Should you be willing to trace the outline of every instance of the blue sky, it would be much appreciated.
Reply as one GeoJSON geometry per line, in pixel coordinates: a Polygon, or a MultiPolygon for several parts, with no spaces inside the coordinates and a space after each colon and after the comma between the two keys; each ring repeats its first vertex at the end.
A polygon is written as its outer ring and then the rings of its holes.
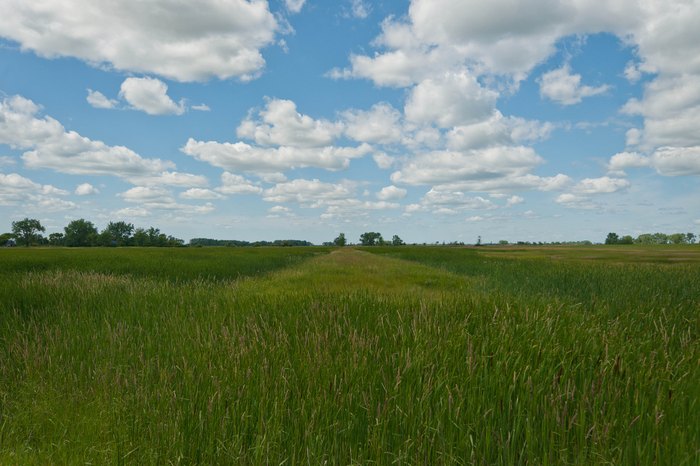
{"type": "Polygon", "coordinates": [[[26,2],[22,0],[0,0],[0,207],[1,231],[23,217],[39,218],[48,233],[61,230],[71,219],[86,218],[102,228],[110,221],[123,220],[144,227],[154,226],[185,240],[195,237],[250,240],[292,238],[329,242],[341,231],[353,242],[364,231],[377,231],[412,242],[459,241],[522,241],[603,240],[609,231],[636,236],[646,232],[698,232],[700,225],[700,51],[700,3],[689,1],[610,2],[543,0],[414,0],[410,1],[226,0],[151,0],[26,2]]]}

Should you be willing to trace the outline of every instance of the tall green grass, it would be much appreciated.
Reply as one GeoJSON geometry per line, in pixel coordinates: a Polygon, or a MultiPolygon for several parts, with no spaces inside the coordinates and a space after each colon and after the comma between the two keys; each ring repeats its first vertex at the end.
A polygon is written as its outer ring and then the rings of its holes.
{"type": "Polygon", "coordinates": [[[57,267],[49,271],[17,271],[4,274],[6,284],[0,292],[0,464],[553,464],[697,464],[700,459],[698,307],[697,265],[662,268],[653,265],[571,264],[561,268],[547,260],[495,259],[468,252],[395,248],[376,252],[414,254],[411,262],[345,248],[263,276],[227,281],[196,278],[185,281],[57,267]],[[575,288],[594,282],[598,295],[567,291],[566,282],[575,288]],[[531,276],[531,285],[513,283],[531,276]]]}

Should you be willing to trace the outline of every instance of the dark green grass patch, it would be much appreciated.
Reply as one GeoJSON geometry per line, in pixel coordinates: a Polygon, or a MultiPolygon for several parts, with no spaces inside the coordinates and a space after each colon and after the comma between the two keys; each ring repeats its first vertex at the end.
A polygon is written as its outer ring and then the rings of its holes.
{"type": "Polygon", "coordinates": [[[158,279],[178,280],[209,279],[227,280],[245,276],[259,275],[277,269],[297,264],[305,259],[328,252],[331,248],[317,247],[210,248],[35,248],[27,249],[19,248],[0,248],[0,274],[35,271],[63,271],[68,270],[109,274],[121,274],[158,279]]]}

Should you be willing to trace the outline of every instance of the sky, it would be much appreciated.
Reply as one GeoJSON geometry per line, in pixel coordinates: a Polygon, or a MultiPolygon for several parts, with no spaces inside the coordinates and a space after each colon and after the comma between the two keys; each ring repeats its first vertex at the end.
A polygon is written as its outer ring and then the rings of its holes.
{"type": "Polygon", "coordinates": [[[414,242],[581,241],[603,242],[607,233],[700,232],[700,3],[696,0],[409,0],[188,0],[35,0],[0,0],[0,231],[9,231],[13,220],[37,217],[49,232],[61,232],[70,221],[85,217],[102,230],[109,221],[126,221],[138,227],[156,227],[176,237],[252,240],[303,239],[318,243],[332,240],[342,231],[351,242],[368,230],[414,242]]]}

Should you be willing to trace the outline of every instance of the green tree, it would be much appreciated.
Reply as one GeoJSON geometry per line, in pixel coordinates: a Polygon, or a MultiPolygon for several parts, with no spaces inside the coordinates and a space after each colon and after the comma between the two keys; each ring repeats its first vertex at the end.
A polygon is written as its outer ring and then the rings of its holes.
{"type": "Polygon", "coordinates": [[[98,235],[97,229],[92,222],[82,219],[72,221],[64,228],[65,238],[65,246],[77,247],[92,246],[96,243],[98,235]]]}
{"type": "Polygon", "coordinates": [[[28,247],[32,242],[40,239],[39,231],[44,233],[45,229],[37,219],[32,219],[27,218],[12,223],[12,232],[16,239],[23,243],[28,247]]]}
{"type": "Polygon", "coordinates": [[[393,235],[392,240],[392,245],[394,246],[398,246],[405,245],[405,242],[397,235],[393,235]]]}
{"type": "Polygon", "coordinates": [[[13,241],[15,240],[14,234],[10,233],[3,233],[1,234],[0,235],[0,247],[5,246],[8,242],[13,241]]]}
{"type": "Polygon", "coordinates": [[[686,234],[682,233],[675,233],[668,236],[668,238],[669,242],[673,244],[686,244],[687,242],[687,238],[686,234]]]}
{"type": "Polygon", "coordinates": [[[64,234],[62,233],[56,232],[50,234],[48,240],[49,240],[49,244],[53,246],[63,246],[64,244],[64,234]]]}
{"type": "Polygon", "coordinates": [[[617,233],[611,232],[607,235],[605,242],[605,244],[618,244],[619,240],[619,237],[617,233]]]}
{"type": "Polygon", "coordinates": [[[128,245],[132,234],[134,231],[134,225],[123,221],[117,222],[110,222],[100,235],[106,244],[102,244],[105,246],[123,246],[128,245]]]}
{"type": "Polygon", "coordinates": [[[618,239],[618,244],[625,244],[630,245],[634,243],[634,241],[633,237],[629,235],[626,235],[618,239]]]}
{"type": "Polygon", "coordinates": [[[341,232],[334,240],[333,242],[335,246],[342,246],[340,247],[346,246],[347,242],[346,239],[345,234],[341,232]]]}
{"type": "Polygon", "coordinates": [[[381,234],[377,232],[365,232],[360,236],[359,240],[361,245],[366,246],[372,246],[385,244],[381,234]]]}
{"type": "Polygon", "coordinates": [[[696,240],[696,236],[694,233],[688,232],[690,233],[686,233],[686,237],[688,245],[689,244],[694,244],[696,240]]]}

